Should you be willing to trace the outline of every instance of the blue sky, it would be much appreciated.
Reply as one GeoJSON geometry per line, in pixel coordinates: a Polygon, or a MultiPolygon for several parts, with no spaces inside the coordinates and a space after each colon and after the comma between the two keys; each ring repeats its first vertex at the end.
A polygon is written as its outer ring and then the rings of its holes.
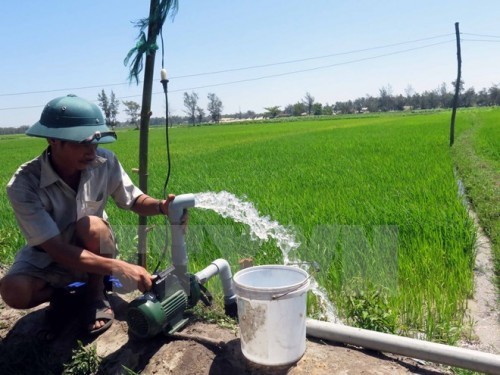
{"type": "MultiPolygon", "coordinates": [[[[466,88],[473,87],[477,90],[500,83],[500,0],[423,0],[417,1],[395,0],[251,0],[179,0],[179,10],[174,19],[168,19],[164,26],[164,58],[169,77],[169,101],[171,114],[184,115],[183,92],[197,92],[201,108],[206,108],[208,93],[214,93],[222,100],[225,114],[251,110],[262,113],[267,106],[284,106],[300,101],[307,92],[323,104],[370,95],[377,96],[380,88],[390,86],[394,94],[403,94],[410,87],[417,92],[437,89],[444,81],[451,92],[451,83],[456,77],[456,51],[454,24],[459,21],[462,37],[463,78],[466,88]]],[[[103,88],[109,95],[112,89],[118,99],[141,102],[142,86],[127,83],[129,68],[122,63],[126,54],[135,44],[138,33],[132,22],[148,15],[150,2],[146,0],[90,0],[86,1],[21,0],[2,2],[0,14],[0,41],[2,48],[0,76],[0,126],[30,125],[37,121],[43,107],[50,99],[71,93],[95,101],[103,88]]],[[[164,116],[165,108],[160,80],[162,49],[156,53],[156,70],[152,108],[153,116],[164,116]]],[[[119,120],[126,119],[122,104],[119,120]]]]}

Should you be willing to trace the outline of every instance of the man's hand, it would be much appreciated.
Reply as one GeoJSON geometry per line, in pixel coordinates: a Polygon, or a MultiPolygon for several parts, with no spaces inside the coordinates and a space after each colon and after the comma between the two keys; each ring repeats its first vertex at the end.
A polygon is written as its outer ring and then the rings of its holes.
{"type": "Polygon", "coordinates": [[[159,203],[158,207],[159,213],[164,215],[168,215],[168,207],[170,203],[171,202],[175,199],[175,195],[173,194],[169,194],[166,200],[160,200],[159,203]]]}
{"type": "Polygon", "coordinates": [[[113,274],[117,276],[122,282],[127,290],[136,288],[143,292],[149,291],[152,287],[152,283],[153,277],[146,269],[141,266],[136,265],[125,262],[126,261],[116,260],[117,264],[117,268],[113,270],[113,274]]]}
{"type": "MultiPolygon", "coordinates": [[[[171,202],[175,199],[175,195],[173,194],[169,194],[167,199],[159,202],[159,210],[161,214],[168,215],[168,207],[170,203],[171,202]]],[[[189,217],[188,210],[184,208],[181,218],[180,217],[182,227],[183,229],[183,233],[186,234],[188,225],[189,217]]]]}

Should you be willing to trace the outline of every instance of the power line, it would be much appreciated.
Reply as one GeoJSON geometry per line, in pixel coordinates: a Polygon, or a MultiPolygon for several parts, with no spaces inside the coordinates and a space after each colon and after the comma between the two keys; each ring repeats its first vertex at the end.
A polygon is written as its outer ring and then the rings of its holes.
{"type": "Polygon", "coordinates": [[[482,39],[465,39],[461,38],[461,41],[472,42],[482,42],[499,43],[500,41],[500,40],[482,39]]]}
{"type": "MultiPolygon", "coordinates": [[[[323,69],[365,61],[408,52],[420,49],[427,48],[448,43],[455,42],[454,38],[449,40],[435,43],[389,53],[379,55],[332,64],[310,68],[287,72],[274,74],[251,78],[239,80],[206,85],[180,89],[170,90],[170,93],[201,89],[229,85],[234,84],[254,81],[278,77],[323,69]]],[[[139,97],[142,95],[132,95],[128,96],[124,96],[117,99],[127,99],[135,97],[139,97]]],[[[164,92],[155,92],[152,94],[161,94],[164,92]]]]}
{"type": "MultiPolygon", "coordinates": [[[[331,57],[347,55],[357,53],[386,48],[436,39],[452,35],[455,35],[449,33],[430,37],[401,42],[366,48],[337,53],[305,58],[258,65],[228,69],[216,71],[205,72],[171,77],[170,80],[218,74],[239,71],[248,70],[295,63],[327,58],[331,57]]],[[[0,97],[13,96],[56,92],[63,91],[69,91],[85,89],[108,87],[125,85],[130,83],[123,82],[125,83],[117,83],[96,85],[76,87],[56,89],[43,90],[24,92],[10,93],[0,94],[0,97]]]]}
{"type": "Polygon", "coordinates": [[[258,77],[245,79],[234,81],[227,82],[196,87],[184,89],[179,89],[169,91],[171,92],[176,92],[220,86],[238,83],[254,81],[271,78],[278,77],[295,74],[312,71],[330,68],[332,67],[350,64],[379,58],[408,52],[415,50],[426,48],[456,41],[452,39],[446,41],[440,42],[418,47],[413,48],[380,55],[343,62],[316,67],[305,69],[288,72],[280,73],[258,77]]]}
{"type": "Polygon", "coordinates": [[[466,33],[461,33],[461,35],[467,35],[481,37],[496,38],[500,38],[500,36],[488,35],[482,34],[466,33]]]}
{"type": "Polygon", "coordinates": [[[230,72],[253,69],[288,64],[292,63],[308,61],[317,59],[321,59],[330,57],[346,55],[351,54],[392,47],[407,44],[419,42],[434,39],[441,38],[446,36],[455,35],[453,34],[445,34],[437,36],[396,43],[373,47],[366,48],[331,54],[299,59],[285,61],[273,63],[259,65],[215,71],[185,75],[174,77],[171,79],[178,78],[183,78],[192,77],[230,72]]]}
{"type": "Polygon", "coordinates": [[[116,83],[112,84],[95,85],[89,86],[83,86],[70,88],[52,89],[48,90],[44,90],[25,92],[12,93],[0,94],[0,97],[7,96],[14,96],[32,94],[46,93],[64,91],[80,90],[81,89],[99,88],[106,87],[122,85],[129,84],[127,83],[116,83]]]}
{"type": "Polygon", "coordinates": [[[12,107],[0,108],[0,111],[7,110],[27,109],[28,109],[44,107],[46,105],[33,105],[35,106],[30,106],[16,107],[12,107]]]}
{"type": "MultiPolygon", "coordinates": [[[[448,40],[407,49],[359,59],[351,60],[339,63],[332,64],[287,72],[274,74],[251,78],[233,81],[219,83],[182,89],[170,90],[170,92],[177,92],[216,87],[240,83],[260,80],[296,74],[306,72],[330,68],[365,61],[376,59],[393,55],[405,53],[412,51],[449,43],[454,42],[454,39],[448,40]]],[[[30,106],[28,107],[20,107],[0,108],[0,110],[23,109],[41,107],[43,106],[30,106]]],[[[140,94],[138,95],[134,95],[118,97],[117,99],[127,99],[141,96],[140,94]]],[[[163,92],[154,92],[155,95],[163,92]]]]}

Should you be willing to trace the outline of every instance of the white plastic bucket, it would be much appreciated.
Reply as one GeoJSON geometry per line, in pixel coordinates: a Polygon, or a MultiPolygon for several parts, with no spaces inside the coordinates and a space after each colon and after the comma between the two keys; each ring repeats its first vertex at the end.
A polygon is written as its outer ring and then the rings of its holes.
{"type": "Polygon", "coordinates": [[[246,358],[255,363],[265,365],[284,365],[293,363],[299,360],[305,352],[306,344],[306,298],[310,283],[308,273],[300,268],[288,266],[274,265],[266,265],[247,268],[236,273],[233,278],[233,282],[237,298],[239,326],[240,330],[241,350],[246,358]]]}

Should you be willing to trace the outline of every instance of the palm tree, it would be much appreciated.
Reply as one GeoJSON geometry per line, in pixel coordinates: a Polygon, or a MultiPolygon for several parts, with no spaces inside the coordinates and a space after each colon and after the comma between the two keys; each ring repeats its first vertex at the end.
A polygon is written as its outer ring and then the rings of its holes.
{"type": "Polygon", "coordinates": [[[266,115],[270,117],[270,118],[274,118],[281,112],[280,107],[281,106],[273,106],[271,107],[267,107],[263,108],[266,110],[266,115]]]}

